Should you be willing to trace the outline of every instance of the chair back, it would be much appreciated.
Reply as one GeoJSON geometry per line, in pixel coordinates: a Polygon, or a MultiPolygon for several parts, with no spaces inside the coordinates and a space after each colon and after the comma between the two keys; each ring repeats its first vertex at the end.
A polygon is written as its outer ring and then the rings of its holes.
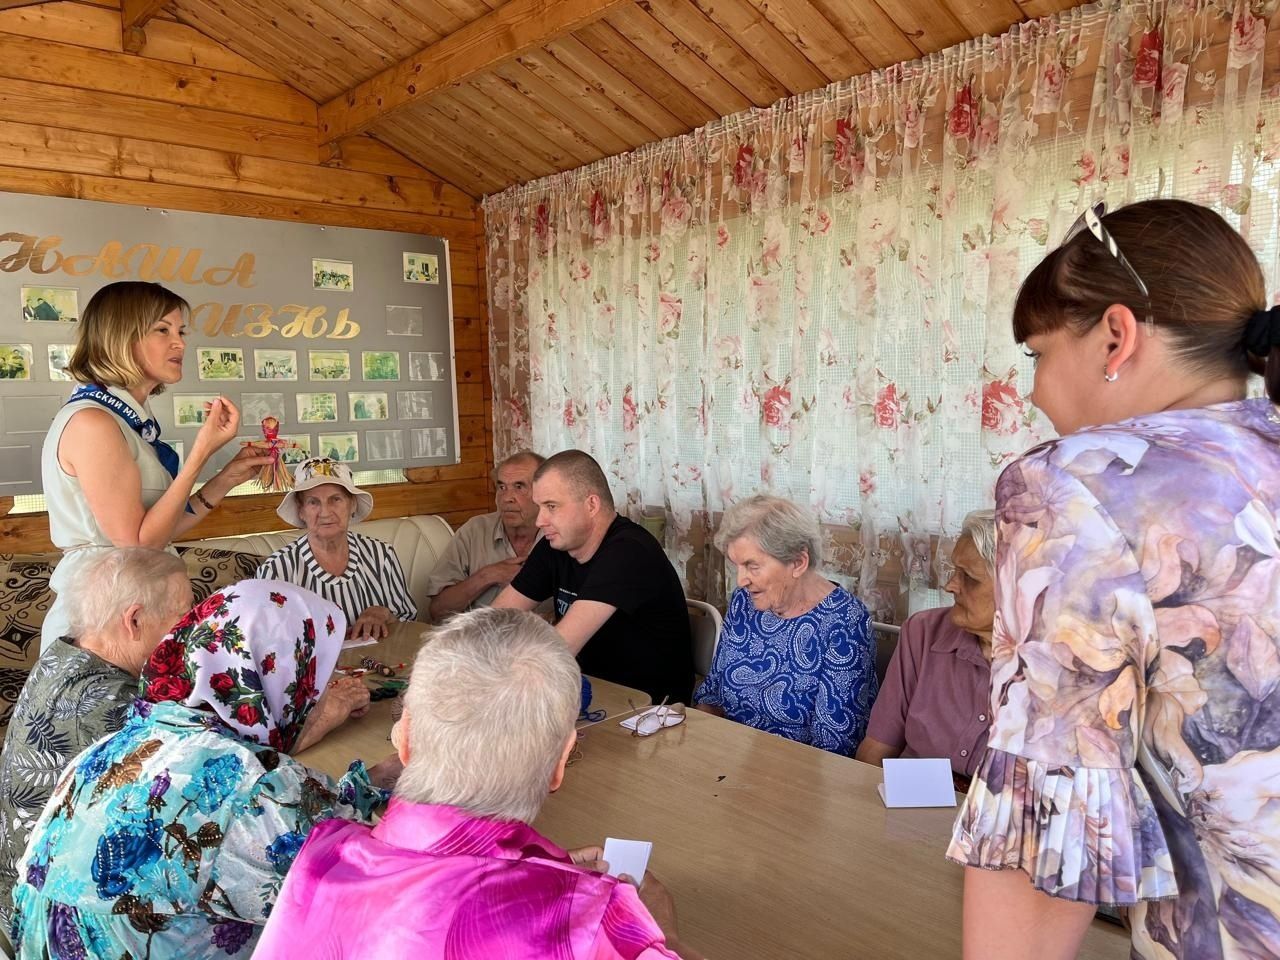
{"type": "Polygon", "coordinates": [[[897,646],[900,626],[873,621],[872,625],[876,640],[876,673],[879,684],[883,684],[890,662],[897,646]]]}
{"type": "Polygon", "coordinates": [[[722,627],[722,618],[720,612],[712,605],[702,601],[687,599],[691,627],[693,638],[695,672],[701,677],[705,677],[709,672],[722,627]]]}

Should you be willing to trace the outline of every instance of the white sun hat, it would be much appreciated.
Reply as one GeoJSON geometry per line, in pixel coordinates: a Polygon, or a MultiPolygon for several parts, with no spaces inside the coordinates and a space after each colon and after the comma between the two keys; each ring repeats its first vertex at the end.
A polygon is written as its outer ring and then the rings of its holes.
{"type": "Polygon", "coordinates": [[[286,522],[295,527],[306,528],[299,515],[297,494],[321,485],[334,484],[346,490],[356,500],[353,522],[360,522],[370,514],[373,508],[373,496],[355,485],[351,471],[345,464],[327,457],[311,457],[299,463],[294,472],[294,487],[283,499],[277,509],[277,514],[286,522]]]}

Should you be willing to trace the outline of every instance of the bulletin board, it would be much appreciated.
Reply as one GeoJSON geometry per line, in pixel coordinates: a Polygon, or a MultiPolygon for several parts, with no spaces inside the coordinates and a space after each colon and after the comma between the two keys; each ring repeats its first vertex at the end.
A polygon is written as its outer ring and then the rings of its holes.
{"type": "MultiPolygon", "coordinates": [[[[163,438],[183,454],[197,433],[207,399],[222,394],[242,409],[241,440],[261,439],[261,420],[270,414],[280,419],[280,435],[299,445],[287,455],[294,462],[308,455],[331,455],[358,470],[391,470],[459,462],[459,437],[448,240],[406,233],[283,222],[82,200],[0,192],[0,497],[41,492],[40,450],[49,424],[74,387],[64,369],[76,339],[80,315],[97,289],[116,280],[157,281],[186,299],[192,306],[182,380],[149,401],[163,438]]],[[[210,461],[201,479],[211,477],[240,447],[230,443],[210,461]]]]}

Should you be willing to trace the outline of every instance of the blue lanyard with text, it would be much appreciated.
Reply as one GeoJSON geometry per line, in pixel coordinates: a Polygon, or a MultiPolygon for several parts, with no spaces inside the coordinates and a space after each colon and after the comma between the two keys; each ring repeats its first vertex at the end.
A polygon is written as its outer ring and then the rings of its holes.
{"type": "Polygon", "coordinates": [[[160,463],[172,478],[176,478],[179,468],[179,455],[173,447],[159,439],[160,427],[155,419],[143,420],[130,405],[97,384],[86,384],[76,389],[67,402],[92,401],[114,412],[136,433],[153,448],[160,463]]]}

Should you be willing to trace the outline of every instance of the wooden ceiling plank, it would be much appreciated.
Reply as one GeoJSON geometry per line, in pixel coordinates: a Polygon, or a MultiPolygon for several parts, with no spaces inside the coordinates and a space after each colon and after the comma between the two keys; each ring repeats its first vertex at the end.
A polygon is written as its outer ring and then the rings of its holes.
{"type": "Polygon", "coordinates": [[[881,68],[918,58],[923,52],[897,25],[886,13],[877,0],[812,0],[813,5],[830,22],[838,28],[840,32],[874,68],[881,68]]]}
{"type": "Polygon", "coordinates": [[[486,181],[497,185],[497,189],[529,179],[528,174],[512,166],[503,158],[484,150],[483,155],[475,153],[474,142],[462,142],[459,131],[449,120],[426,105],[421,105],[415,109],[406,113],[403,122],[418,133],[423,140],[437,149],[449,151],[477,169],[486,181]]]}
{"type": "MultiPolygon", "coordinates": [[[[476,198],[486,192],[485,174],[456,159],[448,149],[435,140],[429,145],[409,135],[403,122],[394,121],[384,125],[384,129],[379,134],[380,142],[386,143],[388,147],[408,155],[429,155],[433,174],[454,185],[458,190],[476,198]]],[[[492,183],[496,186],[499,181],[493,176],[492,183]]]]}
{"type": "Polygon", "coordinates": [[[277,59],[295,60],[304,58],[318,61],[326,71],[350,86],[377,68],[371,64],[364,64],[342,45],[321,31],[316,30],[269,0],[198,0],[205,3],[221,5],[231,17],[232,31],[231,35],[234,39],[238,32],[245,33],[252,29],[257,35],[256,39],[268,45],[277,59]]]}
{"type": "Polygon", "coordinates": [[[793,45],[831,81],[841,80],[870,71],[873,66],[809,0],[749,0],[793,45]]]}
{"type": "Polygon", "coordinates": [[[639,6],[661,21],[692,50],[751,100],[754,105],[763,107],[782,99],[788,94],[786,88],[769,74],[722,29],[689,0],[637,0],[639,6]]]}
{"type": "Polygon", "coordinates": [[[825,86],[828,82],[827,76],[819,70],[754,6],[746,0],[691,0],[708,18],[722,28],[760,66],[786,88],[791,95],[807,92],[825,86]]]}
{"type": "Polygon", "coordinates": [[[630,0],[510,0],[504,5],[412,56],[366,81],[320,107],[320,127],[325,141],[362,131],[401,108],[546,43],[604,15],[610,7],[630,0]]]}
{"type": "Polygon", "coordinates": [[[575,157],[579,164],[587,164],[604,157],[604,152],[591,143],[574,128],[546,109],[539,102],[520,93],[506,81],[494,74],[479,75],[471,81],[472,85],[509,113],[530,118],[536,127],[565,150],[575,157]]]}
{"type": "Polygon", "coordinates": [[[420,2],[402,3],[392,0],[361,0],[365,12],[411,43],[414,49],[436,42],[454,28],[443,29],[438,20],[430,20],[418,15],[425,5],[420,2]]]}
{"type": "Polygon", "coordinates": [[[16,9],[31,6],[38,5],[46,0],[0,0],[0,10],[16,9]]]}
{"type": "Polygon", "coordinates": [[[0,33],[0,78],[24,79],[38,76],[58,85],[127,95],[147,100],[193,106],[311,126],[315,124],[315,103],[283,83],[222,74],[198,67],[144,58],[125,57],[119,54],[49,41],[36,45],[21,37],[0,33]]]}
{"type": "Polygon", "coordinates": [[[660,137],[672,137],[688,132],[690,127],[669,111],[660,103],[575,37],[569,36],[547,45],[544,49],[559,62],[594,86],[596,90],[611,100],[660,137]]]}
{"type": "Polygon", "coordinates": [[[236,0],[175,0],[173,8],[182,22],[202,31],[241,55],[255,62],[270,64],[273,70],[315,101],[327,99],[335,88],[340,91],[350,85],[350,80],[335,73],[315,48],[306,58],[288,56],[286,50],[294,48],[294,44],[275,46],[276,32],[271,23],[258,17],[254,12],[241,10],[236,0]]]}
{"type": "Polygon", "coordinates": [[[622,147],[611,152],[623,152],[656,138],[656,134],[640,123],[599,92],[590,84],[543,51],[525,53],[517,61],[569,98],[577,110],[586,112],[612,132],[622,142],[622,147]]]}
{"type": "Polygon", "coordinates": [[[967,30],[947,7],[937,0],[893,0],[887,7],[887,11],[902,32],[925,54],[936,52],[971,38],[967,30]]]}
{"type": "Polygon", "coordinates": [[[369,11],[365,2],[353,3],[346,0],[305,0],[307,6],[324,11],[337,22],[379,51],[385,63],[397,62],[431,40],[414,40],[395,30],[369,11]]]}
{"type": "Polygon", "coordinates": [[[1026,17],[1032,19],[1038,19],[1082,5],[1083,0],[1019,0],[1018,5],[1026,17]]]}
{"type": "Polygon", "coordinates": [[[460,88],[455,88],[446,93],[437,94],[429,103],[430,107],[447,117],[470,134],[475,142],[488,142],[488,151],[494,151],[508,158],[514,164],[529,171],[533,176],[543,176],[565,169],[567,165],[566,155],[555,148],[549,153],[526,139],[516,136],[512,128],[523,122],[513,117],[495,120],[492,116],[476,109],[458,96],[460,88]]]}
{"type": "Polygon", "coordinates": [[[751,108],[752,102],[646,11],[633,4],[619,8],[609,14],[604,20],[621,36],[656,63],[680,84],[693,93],[720,116],[727,116],[751,108]]]}
{"type": "Polygon", "coordinates": [[[568,148],[560,142],[546,135],[541,124],[533,121],[527,109],[513,113],[501,103],[493,99],[474,82],[455,87],[450,93],[453,98],[487,119],[490,124],[503,131],[509,137],[526,148],[548,158],[558,170],[568,169],[583,163],[576,151],[568,148]]]}
{"type": "Polygon", "coordinates": [[[686,130],[691,130],[721,116],[692,91],[623,36],[605,19],[578,30],[574,36],[585,44],[600,58],[616,67],[620,73],[649,94],[680,120],[686,130]]]}
{"type": "Polygon", "coordinates": [[[450,145],[433,136],[418,133],[412,125],[412,114],[406,114],[403,120],[386,123],[379,135],[389,146],[408,155],[429,155],[435,168],[433,172],[454,182],[460,189],[473,196],[483,194],[486,181],[498,186],[502,181],[494,174],[484,171],[465,159],[450,145]]]}
{"type": "Polygon", "coordinates": [[[932,0],[939,6],[946,8],[965,30],[971,39],[989,35],[994,36],[1004,33],[1011,25],[1024,19],[1025,15],[1016,0],[932,0]]]}
{"type": "Polygon", "coordinates": [[[523,152],[500,130],[496,130],[467,108],[441,92],[428,103],[424,103],[418,115],[437,119],[437,124],[446,123],[455,131],[454,142],[458,141],[460,135],[465,134],[468,142],[490,165],[499,166],[515,180],[535,179],[558,171],[550,161],[531,152],[523,152]]]}
{"type": "MultiPolygon", "coordinates": [[[[394,63],[395,57],[371,42],[313,0],[255,0],[263,10],[272,12],[277,22],[303,25],[317,36],[323,36],[344,52],[348,64],[358,79],[370,76],[394,63]]],[[[308,48],[304,47],[293,55],[298,55],[308,48]]]]}
{"type": "MultiPolygon", "coordinates": [[[[165,6],[168,0],[122,0],[121,7],[120,24],[122,33],[127,33],[134,28],[143,28],[151,18],[165,6]]],[[[0,0],[1,4],[7,0],[0,0]]]]}
{"type": "Polygon", "coordinates": [[[628,143],[587,111],[581,110],[575,101],[519,61],[515,61],[497,68],[492,74],[517,92],[534,102],[539,103],[568,126],[577,131],[589,143],[606,156],[628,150],[628,143]]]}
{"type": "MultiPolygon", "coordinates": [[[[54,37],[60,42],[119,54],[123,50],[122,39],[115,27],[118,21],[118,12],[67,0],[47,0],[42,5],[0,12],[0,33],[43,40],[54,37]]],[[[173,20],[156,16],[148,26],[144,57],[191,65],[231,74],[281,82],[280,78],[208,36],[173,20]]]]}

